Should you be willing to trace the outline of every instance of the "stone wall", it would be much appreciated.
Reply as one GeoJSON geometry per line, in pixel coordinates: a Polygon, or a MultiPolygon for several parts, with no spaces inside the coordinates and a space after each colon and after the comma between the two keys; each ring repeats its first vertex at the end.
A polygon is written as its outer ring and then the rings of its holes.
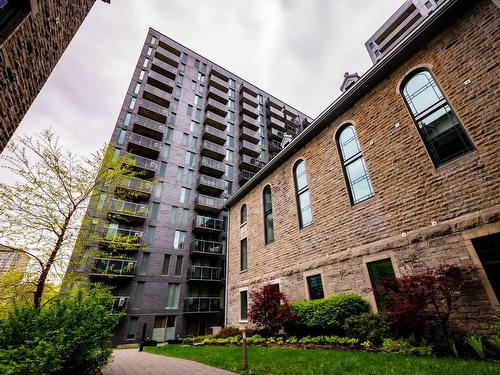
{"type": "Polygon", "coordinates": [[[0,47],[0,153],[3,150],[58,61],[96,0],[31,0],[31,11],[10,35],[0,47]]]}
{"type": "MultiPolygon", "coordinates": [[[[475,263],[470,251],[470,233],[492,233],[500,230],[500,196],[499,89],[497,76],[498,66],[494,35],[499,28],[498,10],[493,2],[484,0],[477,3],[401,65],[316,137],[231,208],[228,254],[228,324],[237,324],[239,316],[239,288],[252,288],[275,279],[292,300],[307,298],[305,275],[321,272],[326,296],[350,291],[368,297],[374,307],[365,261],[391,257],[396,273],[405,273],[403,264],[417,254],[426,265],[445,263],[469,265],[475,263]],[[434,167],[399,91],[399,84],[408,72],[422,65],[430,69],[475,146],[476,150],[438,168],[434,167]],[[335,141],[336,130],[347,122],[354,124],[376,196],[356,205],[351,205],[335,141]],[[299,228],[292,172],[293,165],[299,158],[305,161],[315,223],[303,229],[299,228]],[[264,244],[262,190],[267,183],[272,187],[275,242],[264,244]],[[239,272],[239,241],[248,237],[248,272],[239,272]],[[248,223],[241,228],[238,213],[244,202],[248,207],[248,223]]],[[[486,331],[496,313],[492,298],[482,286],[484,277],[480,272],[470,283],[471,290],[462,290],[462,302],[454,323],[473,330],[486,331]]]]}

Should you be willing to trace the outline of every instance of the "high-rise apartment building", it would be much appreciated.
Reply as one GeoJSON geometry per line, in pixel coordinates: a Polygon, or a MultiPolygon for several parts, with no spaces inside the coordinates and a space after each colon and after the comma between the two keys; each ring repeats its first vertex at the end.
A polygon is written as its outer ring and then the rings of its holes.
{"type": "Polygon", "coordinates": [[[179,335],[200,335],[223,325],[223,311],[225,296],[225,252],[224,243],[228,216],[222,212],[223,202],[280,151],[285,134],[295,136],[312,121],[307,116],[223,68],[154,30],[150,28],[127,93],[111,141],[116,153],[130,153],[135,160],[135,168],[142,172],[141,179],[151,180],[151,185],[137,178],[130,178],[117,186],[113,193],[103,191],[95,205],[105,211],[100,220],[103,237],[95,243],[104,251],[115,238],[129,238],[148,247],[122,253],[115,248],[107,256],[90,260],[86,267],[92,281],[100,281],[114,286],[116,306],[127,307],[127,314],[116,334],[116,344],[138,340],[143,325],[147,324],[147,336],[159,341],[173,339],[179,335]]]}
{"type": "Polygon", "coordinates": [[[5,147],[68,45],[96,0],[62,0],[57,2],[36,0],[0,0],[0,154],[5,147]]]}
{"type": "Polygon", "coordinates": [[[430,15],[447,0],[406,0],[403,4],[369,39],[365,44],[368,52],[373,63],[375,63],[382,59],[390,50],[394,48],[412,32],[430,15]]]}
{"type": "Polygon", "coordinates": [[[8,246],[0,244],[0,274],[10,272],[17,272],[24,273],[29,262],[30,258],[27,254],[15,248],[8,246]]]}

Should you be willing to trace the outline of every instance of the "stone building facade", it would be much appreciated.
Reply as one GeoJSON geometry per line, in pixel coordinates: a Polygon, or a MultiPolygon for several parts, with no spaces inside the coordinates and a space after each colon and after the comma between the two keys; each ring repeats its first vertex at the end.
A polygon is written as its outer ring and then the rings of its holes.
{"type": "Polygon", "coordinates": [[[500,257],[500,151],[498,53],[494,47],[499,27],[499,9],[491,0],[474,2],[450,1],[440,7],[409,35],[404,42],[368,71],[333,103],[297,138],[226,203],[229,209],[227,297],[226,325],[247,324],[245,307],[250,304],[248,292],[266,283],[276,283],[292,300],[354,292],[368,299],[373,310],[377,312],[376,287],[373,282],[379,264],[391,268],[396,276],[403,274],[412,266],[450,264],[478,267],[478,272],[461,291],[460,303],[452,321],[457,327],[485,333],[498,313],[499,285],[498,261],[500,257]],[[426,72],[430,85],[444,95],[436,106],[448,105],[448,115],[461,125],[460,136],[464,143],[458,152],[446,159],[436,158],[433,148],[446,145],[446,139],[439,145],[424,142],[423,130],[429,117],[419,121],[410,102],[405,100],[410,79],[420,72],[426,72]],[[360,146],[355,156],[364,167],[355,179],[346,156],[351,156],[347,142],[342,143],[343,131],[348,128],[355,131],[353,140],[360,146]],[[297,203],[307,191],[311,205],[297,203]],[[272,233],[264,228],[266,218],[273,221],[272,233]],[[353,186],[364,178],[368,181],[362,189],[353,186]],[[272,205],[262,202],[270,191],[272,205]],[[266,244],[266,235],[275,238],[266,244]],[[303,179],[304,166],[308,182],[303,179]]]}
{"type": "Polygon", "coordinates": [[[0,154],[5,147],[65,50],[96,0],[66,0],[60,1],[24,0],[4,0],[0,9],[0,154]]]}

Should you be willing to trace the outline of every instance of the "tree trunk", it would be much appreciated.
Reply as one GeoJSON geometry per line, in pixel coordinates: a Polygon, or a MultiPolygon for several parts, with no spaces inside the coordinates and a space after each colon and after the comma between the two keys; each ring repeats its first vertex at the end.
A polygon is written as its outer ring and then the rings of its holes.
{"type": "Polygon", "coordinates": [[[71,211],[64,221],[64,224],[58,237],[55,245],[45,265],[42,269],[40,276],[36,284],[36,289],[34,293],[34,308],[39,309],[41,305],[41,302],[45,286],[48,275],[57,256],[59,252],[63,242],[66,230],[67,230],[70,220],[74,211],[71,211]]]}

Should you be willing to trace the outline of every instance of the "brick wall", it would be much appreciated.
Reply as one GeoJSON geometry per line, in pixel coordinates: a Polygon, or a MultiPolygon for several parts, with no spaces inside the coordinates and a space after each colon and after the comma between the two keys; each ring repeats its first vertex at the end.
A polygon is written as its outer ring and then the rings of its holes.
{"type": "Polygon", "coordinates": [[[92,6],[96,0],[64,0],[60,1],[50,0],[31,0],[32,10],[29,14],[0,47],[0,153],[2,151],[47,79],[92,6]]]}
{"type": "MultiPolygon", "coordinates": [[[[374,302],[364,261],[391,256],[397,273],[405,273],[403,264],[417,255],[425,264],[454,263],[471,265],[470,242],[466,237],[472,233],[492,233],[500,230],[500,172],[498,56],[494,46],[496,32],[499,26],[498,9],[490,0],[477,3],[422,48],[316,137],[231,208],[228,253],[228,324],[237,324],[239,315],[239,287],[253,287],[271,280],[279,280],[281,288],[293,299],[306,299],[304,273],[315,269],[321,272],[326,295],[348,292],[359,293],[374,302]],[[430,69],[475,146],[476,150],[441,167],[434,168],[399,91],[398,85],[407,72],[421,65],[430,69]],[[335,141],[336,130],[346,122],[354,123],[375,193],[373,198],[351,207],[335,141]],[[292,171],[293,164],[300,158],[305,160],[315,224],[299,230],[292,171]],[[267,183],[272,186],[275,241],[269,245],[264,244],[262,190],[267,183]],[[239,241],[246,236],[248,240],[248,272],[239,272],[239,241]],[[248,204],[248,225],[240,229],[239,212],[242,203],[248,204]]],[[[492,301],[484,291],[480,275],[472,280],[469,290],[464,290],[456,324],[475,330],[486,331],[495,313],[492,301]]]]}

